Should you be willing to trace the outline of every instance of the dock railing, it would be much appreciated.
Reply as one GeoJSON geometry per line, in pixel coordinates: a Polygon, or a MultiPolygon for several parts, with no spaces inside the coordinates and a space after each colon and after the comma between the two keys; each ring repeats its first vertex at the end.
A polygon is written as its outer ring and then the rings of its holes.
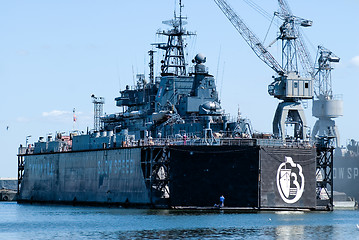
{"type": "MultiPolygon", "coordinates": [[[[89,141],[88,148],[82,149],[80,150],[96,150],[105,149],[124,148],[131,147],[154,146],[167,146],[171,145],[178,146],[182,145],[193,146],[255,146],[278,147],[282,146],[285,147],[309,147],[314,146],[314,142],[311,140],[302,141],[304,140],[284,140],[280,139],[244,138],[207,138],[187,137],[181,136],[183,137],[169,138],[152,138],[150,137],[138,140],[131,140],[120,142],[111,142],[103,144],[99,147],[99,145],[92,145],[89,141]]],[[[52,149],[47,151],[46,149],[41,149],[41,151],[36,151],[34,145],[28,145],[28,147],[19,146],[18,155],[23,155],[45,153],[69,152],[73,151],[71,144],[65,148],[60,148],[57,150],[52,149]]]]}

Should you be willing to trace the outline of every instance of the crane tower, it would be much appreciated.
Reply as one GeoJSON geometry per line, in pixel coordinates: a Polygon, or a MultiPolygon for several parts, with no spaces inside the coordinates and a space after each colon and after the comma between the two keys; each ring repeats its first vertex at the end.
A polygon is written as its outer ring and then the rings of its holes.
{"type": "Polygon", "coordinates": [[[332,63],[336,63],[340,61],[340,58],[335,55],[334,53],[322,46],[318,46],[318,53],[316,77],[318,80],[314,92],[316,97],[313,101],[312,114],[318,119],[314,125],[312,135],[313,139],[325,136],[331,138],[333,141],[329,144],[334,147],[340,147],[340,138],[337,126],[335,125],[335,121],[331,118],[336,118],[343,115],[343,103],[342,99],[337,96],[333,95],[332,87],[331,72],[332,68],[332,63]]]}
{"type": "Polygon", "coordinates": [[[103,123],[100,120],[100,118],[103,114],[103,106],[105,102],[105,99],[102,97],[96,97],[93,93],[91,96],[93,104],[94,104],[94,131],[99,131],[103,126],[102,127],[103,123]]]}
{"type": "Polygon", "coordinates": [[[293,138],[306,140],[307,125],[301,100],[313,98],[313,82],[312,78],[305,78],[299,75],[298,64],[298,59],[303,53],[302,49],[297,47],[298,35],[297,26],[308,27],[312,25],[312,21],[297,17],[293,15],[283,7],[282,13],[275,14],[282,19],[283,23],[280,28],[280,34],[276,40],[282,40],[282,64],[279,64],[274,57],[270,54],[268,50],[258,38],[246,25],[225,0],[214,0],[218,6],[237,30],[259,58],[276,72],[278,75],[268,87],[268,93],[281,101],[276,110],[273,122],[273,133],[275,137],[284,139],[286,136],[286,124],[294,125],[294,129],[293,138]]]}

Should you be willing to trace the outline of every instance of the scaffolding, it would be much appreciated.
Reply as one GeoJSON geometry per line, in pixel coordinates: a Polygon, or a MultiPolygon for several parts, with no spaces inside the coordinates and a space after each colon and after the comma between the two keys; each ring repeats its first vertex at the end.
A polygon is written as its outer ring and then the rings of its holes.
{"type": "Polygon", "coordinates": [[[20,155],[18,155],[18,180],[17,189],[17,193],[19,196],[21,186],[21,182],[22,182],[24,174],[24,156],[20,155]]]}
{"type": "Polygon", "coordinates": [[[153,205],[166,207],[169,206],[170,193],[169,186],[169,162],[170,158],[169,154],[168,147],[156,147],[154,146],[143,149],[145,150],[141,153],[145,155],[141,164],[142,169],[146,185],[149,190],[149,195],[152,206],[153,205]]]}
{"type": "Polygon", "coordinates": [[[330,137],[321,137],[318,141],[317,145],[316,168],[316,187],[317,207],[324,207],[328,210],[333,210],[333,156],[334,148],[330,145],[331,139],[330,137]]]}

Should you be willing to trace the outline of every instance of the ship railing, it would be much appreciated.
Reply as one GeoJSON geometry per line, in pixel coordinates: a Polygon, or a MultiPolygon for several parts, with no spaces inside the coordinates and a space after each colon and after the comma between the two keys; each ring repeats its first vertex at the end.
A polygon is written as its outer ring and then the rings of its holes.
{"type": "Polygon", "coordinates": [[[308,147],[313,146],[315,145],[313,141],[311,139],[305,140],[294,140],[272,139],[257,139],[257,145],[264,146],[268,146],[272,147],[277,146],[299,147],[308,147]]]}
{"type": "Polygon", "coordinates": [[[18,149],[18,154],[21,155],[22,154],[26,154],[26,150],[27,148],[22,146],[21,144],[20,147],[18,149]]]}
{"type": "Polygon", "coordinates": [[[244,138],[213,138],[211,139],[199,138],[179,139],[158,138],[152,139],[143,145],[155,145],[159,146],[172,145],[194,145],[192,146],[199,145],[227,145],[250,146],[268,146],[272,147],[276,146],[299,147],[308,147],[316,145],[312,140],[293,140],[271,139],[244,138]]]}
{"type": "Polygon", "coordinates": [[[257,144],[261,146],[282,146],[286,145],[286,142],[284,140],[280,139],[257,139],[257,144]]]}
{"type": "MultiPolygon", "coordinates": [[[[206,116],[191,115],[189,116],[183,117],[181,118],[187,122],[200,122],[204,120],[205,118],[206,120],[206,116]]],[[[222,117],[225,116],[229,119],[228,120],[232,121],[232,122],[236,120],[236,118],[231,116],[231,115],[227,113],[228,114],[223,114],[221,115],[222,117]]],[[[216,121],[216,119],[220,120],[221,122],[220,118],[216,118],[220,116],[214,116],[214,121],[216,121]]]]}
{"type": "MultiPolygon", "coordinates": [[[[247,138],[209,138],[187,137],[178,137],[176,138],[149,138],[133,141],[125,141],[120,144],[105,144],[100,148],[89,148],[89,150],[106,149],[116,148],[121,147],[125,148],[130,147],[153,146],[168,146],[172,145],[177,146],[183,145],[192,146],[214,146],[218,145],[223,146],[266,146],[273,147],[277,146],[298,147],[308,147],[316,145],[312,140],[302,141],[304,140],[293,140],[271,139],[247,138]]],[[[34,154],[34,147],[24,147],[20,146],[18,152],[19,156],[20,155],[34,154]]],[[[66,146],[66,148],[61,148],[52,152],[71,152],[72,150],[71,146],[66,146]]],[[[41,153],[50,153],[50,151],[40,152],[41,153]]]]}
{"type": "Polygon", "coordinates": [[[134,144],[130,144],[127,146],[141,146],[154,145],[158,146],[173,145],[227,145],[250,146],[286,146],[297,147],[312,146],[314,145],[313,141],[309,140],[305,141],[299,140],[291,140],[293,141],[278,139],[268,139],[246,138],[210,138],[212,139],[206,138],[185,138],[181,139],[171,138],[155,138],[148,141],[144,141],[141,145],[134,144]]]}
{"type": "Polygon", "coordinates": [[[34,147],[23,147],[21,144],[18,150],[18,155],[32,154],[34,151],[34,147]]]}
{"type": "Polygon", "coordinates": [[[315,141],[314,141],[311,139],[308,139],[304,140],[286,140],[285,142],[285,146],[302,147],[310,147],[315,146],[315,141]]]}
{"type": "Polygon", "coordinates": [[[220,145],[228,145],[233,146],[231,145],[244,146],[256,146],[256,139],[246,138],[220,138],[220,145]]]}

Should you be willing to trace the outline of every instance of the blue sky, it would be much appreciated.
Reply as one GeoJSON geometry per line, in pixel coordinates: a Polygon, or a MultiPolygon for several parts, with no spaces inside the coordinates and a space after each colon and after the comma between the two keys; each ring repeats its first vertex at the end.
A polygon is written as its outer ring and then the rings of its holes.
{"type": "MultiPolygon", "coordinates": [[[[168,28],[160,22],[172,18],[175,0],[136,0],[128,1],[106,0],[64,0],[58,1],[36,0],[0,1],[0,72],[2,100],[0,107],[0,177],[17,177],[17,160],[16,155],[19,144],[25,144],[26,136],[31,135],[31,143],[40,137],[52,133],[73,130],[72,109],[76,108],[77,122],[74,128],[86,131],[86,126],[93,128],[93,106],[90,99],[91,94],[106,97],[105,112],[110,113],[118,111],[113,103],[120,89],[133,83],[133,72],[149,74],[147,51],[151,49],[151,43],[165,41],[154,33],[158,30],[168,28]]],[[[250,118],[255,129],[264,132],[271,132],[272,121],[278,101],[267,94],[267,86],[272,80],[273,70],[259,60],[212,0],[183,1],[185,6],[184,13],[188,18],[187,30],[198,32],[196,37],[188,38],[188,62],[199,52],[204,53],[207,57],[207,65],[211,73],[217,77],[217,86],[221,96],[223,108],[235,117],[239,106],[243,116],[250,118]]],[[[335,94],[344,94],[344,116],[336,120],[344,145],[347,139],[354,138],[359,139],[359,93],[359,29],[359,4],[357,0],[336,1],[332,0],[298,1],[288,0],[294,15],[313,20],[313,27],[304,31],[313,58],[316,54],[316,46],[320,43],[342,58],[333,71],[333,88],[335,94]]],[[[227,0],[260,39],[264,39],[270,23],[241,0],[227,0]]],[[[258,4],[270,14],[278,10],[277,1],[273,0],[261,2],[257,0],[258,4]]],[[[311,102],[306,112],[308,123],[313,127],[315,120],[311,115],[311,102]]],[[[267,45],[276,37],[276,29],[272,26],[267,38],[267,45]]],[[[279,60],[278,45],[273,45],[272,54],[279,60]]],[[[158,63],[161,58],[162,53],[158,53],[155,58],[158,63]]],[[[159,69],[156,64],[157,74],[159,69]]]]}

